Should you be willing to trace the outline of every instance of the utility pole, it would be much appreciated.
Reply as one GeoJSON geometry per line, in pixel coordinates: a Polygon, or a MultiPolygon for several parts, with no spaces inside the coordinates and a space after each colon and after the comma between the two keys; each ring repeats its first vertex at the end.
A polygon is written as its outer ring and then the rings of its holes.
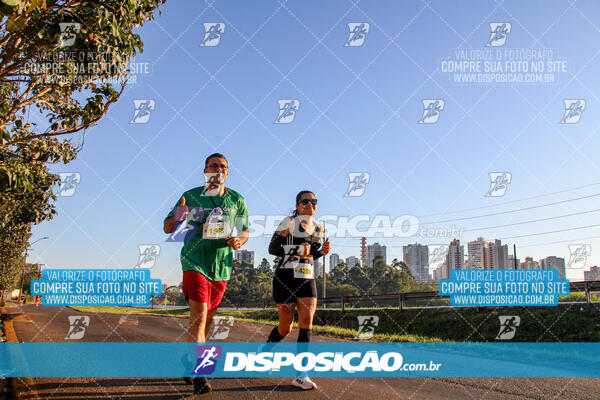
{"type": "MultiPolygon", "coordinates": [[[[326,274],[326,256],[323,256],[323,266],[322,285],[322,298],[325,299],[326,297],[326,279],[327,281],[326,274]]],[[[324,309],[325,307],[326,309],[326,305],[324,301],[322,305],[324,309]]]]}
{"type": "Polygon", "coordinates": [[[513,244],[513,249],[514,261],[513,259],[514,263],[514,268],[515,270],[518,269],[517,266],[517,259],[516,248],[516,244],[513,244]]]}

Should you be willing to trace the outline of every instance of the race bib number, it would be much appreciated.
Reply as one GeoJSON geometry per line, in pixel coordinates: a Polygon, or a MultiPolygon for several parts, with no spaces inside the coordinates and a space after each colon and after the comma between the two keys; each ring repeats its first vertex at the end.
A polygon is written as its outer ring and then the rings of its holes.
{"type": "Polygon", "coordinates": [[[314,279],[314,268],[312,263],[306,262],[300,262],[296,261],[293,265],[294,274],[294,278],[307,279],[314,279]]]}
{"type": "Polygon", "coordinates": [[[210,221],[212,222],[205,223],[203,227],[203,239],[207,239],[210,240],[227,238],[230,234],[229,223],[226,221],[210,221]]]}

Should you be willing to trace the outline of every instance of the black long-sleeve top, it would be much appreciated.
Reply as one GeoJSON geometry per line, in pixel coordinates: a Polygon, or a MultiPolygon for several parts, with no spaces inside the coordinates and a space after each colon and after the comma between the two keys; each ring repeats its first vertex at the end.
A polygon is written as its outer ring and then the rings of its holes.
{"type": "Polygon", "coordinates": [[[280,235],[288,224],[290,218],[286,218],[280,225],[280,228],[274,233],[269,246],[269,253],[276,256],[280,257],[276,266],[279,267],[285,255],[284,245],[290,244],[298,246],[306,242],[310,244],[310,253],[315,261],[322,256],[320,249],[322,244],[321,241],[323,236],[319,225],[315,223],[315,230],[312,235],[308,235],[300,223],[299,218],[294,218],[294,231],[286,237],[280,235]]]}

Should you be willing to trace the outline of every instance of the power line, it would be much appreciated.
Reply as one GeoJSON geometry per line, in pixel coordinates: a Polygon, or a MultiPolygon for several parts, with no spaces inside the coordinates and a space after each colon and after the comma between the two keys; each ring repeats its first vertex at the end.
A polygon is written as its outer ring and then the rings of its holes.
{"type": "Polygon", "coordinates": [[[543,232],[530,234],[516,236],[500,238],[498,239],[501,240],[512,239],[526,237],[542,235],[563,232],[587,228],[596,227],[600,226],[600,224],[593,224],[595,225],[590,225],[586,226],[578,227],[564,229],[552,231],[543,232]]]}
{"type": "Polygon", "coordinates": [[[463,230],[463,232],[481,230],[512,226],[538,222],[567,217],[579,215],[596,212],[600,211],[600,209],[595,209],[593,210],[586,211],[575,213],[562,215],[544,218],[526,221],[515,223],[500,225],[488,227],[484,227],[468,229],[463,230]]]}
{"type": "Polygon", "coordinates": [[[585,240],[600,239],[600,236],[588,236],[588,237],[573,239],[565,240],[550,242],[541,243],[529,245],[523,245],[519,246],[519,248],[530,247],[542,246],[546,245],[555,244],[568,243],[568,242],[572,243],[576,243],[585,240]]]}
{"type": "Polygon", "coordinates": [[[496,204],[483,206],[452,211],[441,212],[429,214],[418,216],[418,218],[429,217],[439,215],[443,215],[459,213],[467,211],[470,211],[488,208],[497,207],[529,200],[553,195],[573,191],[584,188],[600,185],[600,181],[596,183],[594,183],[554,192],[533,196],[526,198],[519,199],[496,204]]]}
{"type": "Polygon", "coordinates": [[[528,207],[500,212],[481,215],[454,219],[445,220],[437,221],[423,222],[419,225],[427,225],[465,220],[481,218],[511,213],[528,210],[550,206],[589,198],[600,196],[600,193],[596,194],[570,199],[549,203],[528,207]]]}

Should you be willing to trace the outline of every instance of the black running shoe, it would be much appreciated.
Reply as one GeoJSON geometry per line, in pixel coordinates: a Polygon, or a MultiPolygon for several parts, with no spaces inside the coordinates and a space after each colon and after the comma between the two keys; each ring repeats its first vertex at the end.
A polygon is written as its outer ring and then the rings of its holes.
{"type": "Polygon", "coordinates": [[[205,377],[196,377],[192,379],[193,383],[193,393],[196,394],[202,394],[207,393],[212,391],[212,388],[205,377]]]}

